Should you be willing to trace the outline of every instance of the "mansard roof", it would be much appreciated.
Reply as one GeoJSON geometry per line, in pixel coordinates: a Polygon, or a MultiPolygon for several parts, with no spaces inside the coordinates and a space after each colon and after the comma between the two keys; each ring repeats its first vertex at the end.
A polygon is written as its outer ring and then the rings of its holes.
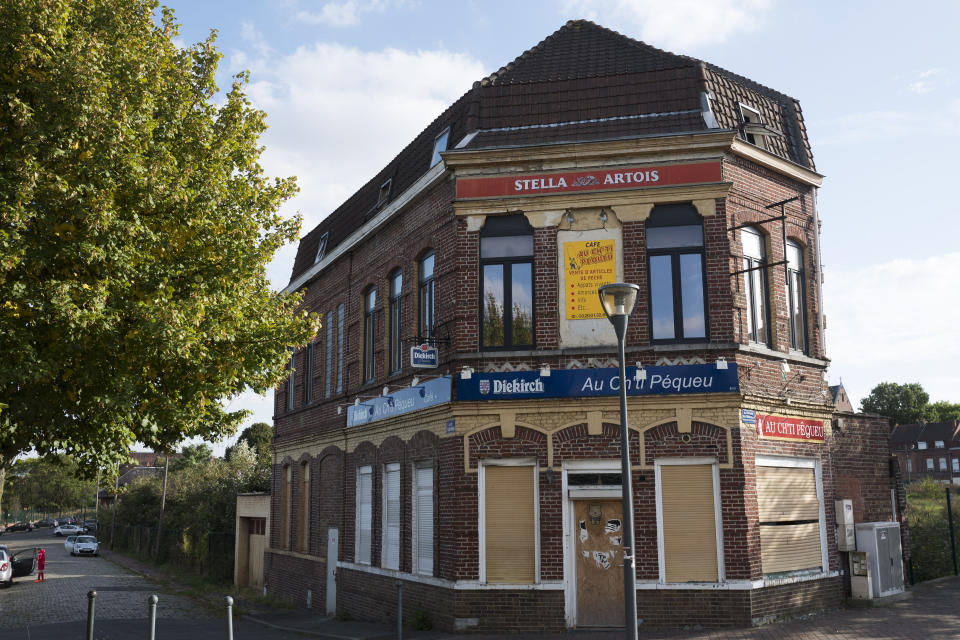
{"type": "Polygon", "coordinates": [[[465,148],[481,149],[665,135],[724,129],[735,130],[741,125],[741,102],[757,110],[766,124],[784,135],[770,140],[767,150],[806,168],[814,169],[813,159],[798,101],[743,77],[691,57],[669,53],[582,19],[571,21],[503,67],[479,81],[427,127],[367,183],[301,239],[292,274],[291,282],[313,266],[321,236],[327,235],[327,254],[391,201],[404,192],[429,170],[435,137],[450,127],[448,147],[452,149],[473,133],[465,148]],[[389,179],[392,183],[388,202],[380,202],[380,187],[389,179]]]}

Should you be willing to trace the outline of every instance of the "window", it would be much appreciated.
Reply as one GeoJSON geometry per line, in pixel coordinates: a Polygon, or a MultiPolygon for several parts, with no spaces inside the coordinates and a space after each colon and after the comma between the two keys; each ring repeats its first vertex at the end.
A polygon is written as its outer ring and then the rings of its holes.
{"type": "Polygon", "coordinates": [[[533,326],[533,230],[523,215],[506,216],[488,217],[480,237],[480,250],[482,281],[480,310],[481,322],[481,347],[488,349],[502,349],[534,346],[533,326]]]}
{"type": "Polygon", "coordinates": [[[304,405],[311,405],[313,398],[313,370],[315,351],[315,347],[314,342],[310,342],[306,348],[304,372],[304,405]]]}
{"type": "Polygon", "coordinates": [[[371,286],[367,290],[364,296],[363,335],[363,378],[364,382],[370,382],[374,379],[375,371],[375,320],[376,288],[371,286]]]}
{"type": "MultiPolygon", "coordinates": [[[[741,103],[740,106],[742,121],[744,125],[754,124],[759,125],[764,124],[758,110],[741,103]]],[[[748,142],[766,150],[766,143],[765,136],[761,135],[755,135],[747,131],[745,126],[743,133],[744,139],[748,142]]]]}
{"type": "Polygon", "coordinates": [[[717,467],[713,460],[708,459],[656,460],[657,499],[659,551],[660,581],[666,583],[701,582],[717,582],[723,580],[722,544],[717,467]]]}
{"type": "Polygon", "coordinates": [[[337,311],[337,373],[336,392],[339,396],[343,391],[343,368],[344,346],[344,304],[339,304],[337,311]]]}
{"type": "Polygon", "coordinates": [[[300,466],[300,485],[299,490],[300,494],[298,520],[298,551],[305,553],[309,552],[310,505],[311,483],[309,462],[303,462],[300,466]]]}
{"type": "Polygon", "coordinates": [[[371,560],[372,522],[372,466],[364,466],[357,469],[356,512],[355,561],[359,564],[370,564],[371,560]]]}
{"type": "Polygon", "coordinates": [[[920,450],[926,450],[927,448],[927,442],[925,441],[918,441],[917,444],[917,449],[920,450]]]}
{"type": "Polygon", "coordinates": [[[379,191],[378,198],[377,206],[380,206],[385,203],[388,199],[391,191],[392,179],[387,179],[381,186],[379,191]]]}
{"type": "Polygon", "coordinates": [[[402,273],[398,268],[390,275],[389,321],[390,325],[389,330],[389,369],[392,374],[398,372],[402,369],[403,355],[401,332],[402,305],[401,307],[402,273]]]}
{"type": "MultiPolygon", "coordinates": [[[[907,471],[912,473],[913,469],[912,460],[908,458],[907,461],[907,471]]],[[[955,462],[957,462],[956,459],[955,462]]]]}
{"type": "Polygon", "coordinates": [[[939,440],[935,441],[935,448],[944,448],[945,444],[943,440],[939,440]]]}
{"type": "Polygon", "coordinates": [[[926,458],[926,467],[927,471],[934,471],[934,461],[932,458],[928,458],[927,460],[926,458]]]}
{"type": "Polygon", "coordinates": [[[290,549],[290,513],[291,487],[292,480],[291,476],[292,472],[290,465],[284,465],[282,469],[280,517],[280,548],[285,549],[290,549]]]}
{"type": "Polygon", "coordinates": [[[315,258],[315,264],[320,262],[324,257],[328,242],[329,232],[324,232],[326,233],[322,234],[318,242],[318,247],[315,258]]]}
{"type": "Polygon", "coordinates": [[[333,358],[333,315],[331,311],[326,314],[326,335],[325,358],[325,389],[324,393],[326,398],[331,397],[332,387],[332,380],[333,374],[332,370],[333,358]]]}
{"type": "Polygon", "coordinates": [[[293,411],[294,407],[295,370],[295,350],[291,350],[291,356],[287,367],[290,373],[288,379],[286,389],[286,411],[293,411]]]}
{"type": "Polygon", "coordinates": [[[435,255],[433,251],[429,251],[421,259],[418,266],[419,321],[418,334],[421,338],[432,338],[435,324],[434,309],[434,269],[435,255]]]}
{"type": "Polygon", "coordinates": [[[440,153],[447,149],[450,130],[448,127],[436,137],[434,143],[433,152],[430,163],[431,168],[441,161],[440,153]]]}
{"type": "Polygon", "coordinates": [[[401,511],[400,488],[400,463],[390,463],[383,466],[382,521],[382,544],[381,563],[383,568],[390,569],[399,569],[400,547],[400,523],[401,511]]]}
{"type": "Polygon", "coordinates": [[[654,208],[648,221],[646,233],[649,262],[649,279],[652,337],[654,341],[675,341],[707,338],[706,321],[703,233],[702,220],[693,205],[661,205],[654,208]]]}
{"type": "Polygon", "coordinates": [[[790,340],[790,348],[807,354],[807,344],[805,276],[802,247],[790,239],[786,246],[787,270],[787,292],[789,309],[788,313],[790,340]]]}
{"type": "Polygon", "coordinates": [[[248,531],[250,535],[265,535],[266,531],[266,518],[248,518],[248,531]]]}
{"type": "Polygon", "coordinates": [[[503,466],[485,463],[480,470],[483,493],[480,505],[480,527],[481,547],[484,560],[481,564],[481,581],[489,583],[528,584],[536,582],[538,574],[536,468],[533,464],[503,466]]]}
{"type": "Polygon", "coordinates": [[[764,236],[755,227],[744,227],[741,231],[741,236],[743,248],[743,266],[746,285],[745,289],[747,305],[746,314],[749,341],[768,345],[770,341],[768,293],[768,280],[767,261],[764,236]]]}
{"type": "Polygon", "coordinates": [[[939,471],[943,472],[947,471],[947,465],[946,458],[941,457],[940,459],[939,457],[939,471]]]}
{"type": "Polygon", "coordinates": [[[819,469],[817,461],[763,456],[756,456],[756,485],[760,531],[762,571],[764,575],[801,571],[822,571],[825,567],[825,544],[821,522],[822,491],[818,482],[819,469]]]}
{"type": "Polygon", "coordinates": [[[418,464],[414,469],[412,500],[413,527],[412,538],[413,571],[418,574],[425,575],[433,575],[434,541],[434,528],[433,467],[428,464],[418,464]]]}
{"type": "Polygon", "coordinates": [[[951,466],[954,473],[960,472],[960,461],[956,458],[952,458],[951,461],[952,465],[951,466]]]}

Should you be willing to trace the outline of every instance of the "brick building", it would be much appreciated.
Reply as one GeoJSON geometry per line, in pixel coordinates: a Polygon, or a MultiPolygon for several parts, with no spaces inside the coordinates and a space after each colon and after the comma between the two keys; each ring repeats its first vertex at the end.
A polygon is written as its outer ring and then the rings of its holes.
{"type": "Polygon", "coordinates": [[[527,630],[622,625],[622,547],[616,337],[597,302],[597,287],[616,280],[638,284],[641,292],[627,335],[639,617],[648,625],[743,625],[835,604],[842,598],[844,561],[834,542],[834,498],[851,497],[859,521],[893,520],[886,423],[849,414],[838,431],[825,373],[815,192],[820,184],[797,100],[705,62],[661,51],[585,21],[572,21],[464,94],[348,200],[301,240],[288,290],[303,290],[305,308],[323,315],[324,329],[308,347],[293,354],[289,379],[276,393],[271,533],[265,560],[267,589],[302,605],[390,619],[399,578],[407,616],[424,611],[438,628],[527,630]]]}
{"type": "Polygon", "coordinates": [[[960,422],[955,420],[946,422],[900,425],[896,426],[890,436],[890,447],[892,455],[896,455],[901,473],[908,482],[928,477],[943,482],[960,484],[960,422]]]}

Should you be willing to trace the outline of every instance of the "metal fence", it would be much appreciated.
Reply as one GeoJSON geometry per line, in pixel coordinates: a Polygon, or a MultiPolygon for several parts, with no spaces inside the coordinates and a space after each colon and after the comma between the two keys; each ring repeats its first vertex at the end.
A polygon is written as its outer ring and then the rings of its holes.
{"type": "MultiPolygon", "coordinates": [[[[175,564],[188,570],[196,575],[216,580],[232,581],[234,566],[235,532],[206,532],[187,529],[181,530],[164,527],[158,544],[156,527],[125,525],[117,525],[112,536],[112,549],[127,552],[145,560],[150,560],[159,564],[175,564]]],[[[104,529],[100,539],[110,541],[109,529],[104,529]]]]}
{"type": "Polygon", "coordinates": [[[914,583],[950,575],[958,575],[958,565],[960,525],[960,516],[958,512],[960,492],[957,488],[928,482],[908,485],[907,490],[908,517],[911,558],[908,569],[910,582],[914,583]]]}

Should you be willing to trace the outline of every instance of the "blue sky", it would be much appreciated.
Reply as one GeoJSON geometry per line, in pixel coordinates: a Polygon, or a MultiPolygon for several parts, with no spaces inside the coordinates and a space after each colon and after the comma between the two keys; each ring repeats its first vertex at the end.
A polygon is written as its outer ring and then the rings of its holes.
{"type": "MultiPolygon", "coordinates": [[[[428,123],[476,81],[510,61],[573,18],[586,18],[662,49],[701,58],[797,98],[803,110],[818,170],[827,176],[818,198],[822,224],[825,306],[831,384],[842,379],[855,404],[879,381],[920,382],[935,400],[960,401],[960,342],[955,327],[960,311],[960,200],[951,192],[958,179],[952,152],[960,138],[960,45],[954,31],[960,20],[960,3],[919,1],[914,3],[747,0],[571,0],[564,1],[266,0],[242,2],[178,0],[169,3],[182,25],[182,43],[201,41],[214,28],[223,54],[221,87],[228,86],[231,73],[251,71],[250,98],[269,114],[263,165],[270,175],[297,175],[302,192],[284,208],[289,216],[300,211],[306,232],[387,162],[428,123]]],[[[278,254],[268,271],[276,287],[287,284],[296,246],[289,246],[278,254]]],[[[245,394],[230,405],[254,410],[253,420],[272,421],[272,400],[245,394]]]]}

